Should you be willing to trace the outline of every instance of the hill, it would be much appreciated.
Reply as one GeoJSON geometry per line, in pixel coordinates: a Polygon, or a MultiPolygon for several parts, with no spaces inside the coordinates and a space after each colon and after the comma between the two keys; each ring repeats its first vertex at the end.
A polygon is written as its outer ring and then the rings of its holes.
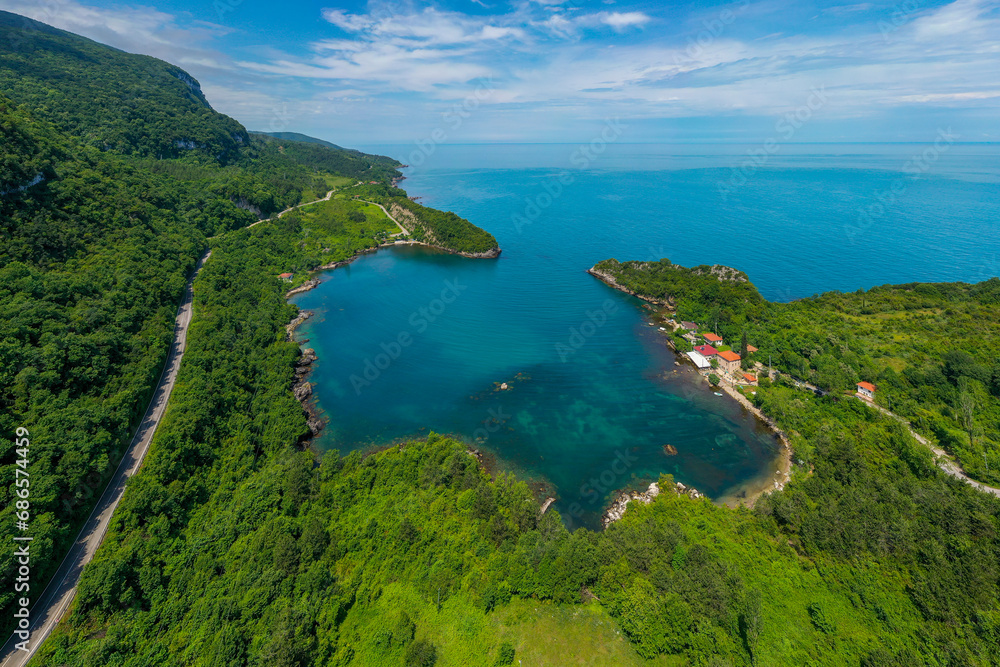
{"type": "Polygon", "coordinates": [[[104,150],[161,158],[178,157],[192,152],[224,164],[236,158],[240,148],[249,144],[249,135],[238,122],[211,109],[197,81],[182,69],[151,57],[126,53],[12,13],[0,12],[0,93],[31,109],[39,119],[49,121],[60,130],[78,137],[82,143],[104,150]]]}
{"type": "MultiPolygon", "coordinates": [[[[193,78],[180,69],[156,59],[129,54],[6,12],[0,12],[0,383],[0,433],[4,434],[2,557],[2,576],[13,578],[14,428],[25,427],[33,434],[30,464],[33,552],[32,587],[41,591],[115,468],[140,419],[164,362],[183,285],[210,237],[243,228],[288,207],[364,178],[385,183],[398,176],[394,159],[325,146],[249,135],[238,122],[211,109],[193,78]]],[[[353,228],[346,208],[325,221],[332,237],[346,249],[371,247],[373,240],[353,228]]],[[[5,620],[15,595],[10,586],[0,596],[5,620]]]]}
{"type": "Polygon", "coordinates": [[[332,148],[344,150],[341,147],[325,140],[313,137],[303,134],[295,132],[273,132],[251,131],[250,134],[253,135],[258,134],[273,137],[279,139],[296,141],[304,143],[313,143],[323,145],[332,148]]]}

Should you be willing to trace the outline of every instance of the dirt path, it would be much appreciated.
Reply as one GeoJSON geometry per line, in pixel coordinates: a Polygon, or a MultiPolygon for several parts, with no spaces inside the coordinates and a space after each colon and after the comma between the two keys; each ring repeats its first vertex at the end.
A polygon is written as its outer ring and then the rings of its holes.
{"type": "Polygon", "coordinates": [[[260,220],[245,227],[245,228],[249,228],[265,222],[272,221],[280,218],[286,213],[296,209],[323,201],[328,201],[336,190],[331,190],[323,197],[312,201],[299,204],[288,208],[269,218],[260,220]]]}
{"type": "Polygon", "coordinates": [[[114,475],[57,571],[30,611],[31,624],[28,651],[17,650],[16,645],[20,640],[15,634],[4,644],[2,667],[19,667],[26,664],[66,612],[75,595],[80,576],[86,564],[90,562],[103,540],[114,512],[125,490],[128,481],[139,469],[148,450],[151,439],[164,413],[176,379],[186,345],[186,338],[193,312],[193,280],[211,253],[207,251],[199,261],[195,272],[188,282],[184,297],[177,314],[173,341],[164,367],[150,403],[136,432],[114,475]]]}
{"type": "Polygon", "coordinates": [[[366,200],[358,200],[361,201],[378,206],[385,214],[388,218],[394,222],[400,228],[401,232],[394,234],[390,235],[390,238],[401,235],[409,235],[410,233],[402,224],[391,215],[388,212],[382,205],[377,203],[366,200]]]}
{"type": "Polygon", "coordinates": [[[883,407],[870,402],[859,397],[862,402],[896,420],[903,424],[917,441],[931,449],[935,455],[938,466],[947,474],[963,480],[979,490],[1000,497],[1000,488],[993,487],[974,480],[967,476],[957,463],[943,450],[935,446],[924,437],[915,432],[908,421],[883,407]]]}

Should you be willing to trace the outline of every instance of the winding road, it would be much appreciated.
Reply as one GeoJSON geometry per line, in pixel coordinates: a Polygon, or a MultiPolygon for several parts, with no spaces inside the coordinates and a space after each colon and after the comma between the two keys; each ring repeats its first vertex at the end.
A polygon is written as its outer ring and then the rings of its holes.
{"type": "Polygon", "coordinates": [[[1000,497],[1000,488],[993,487],[974,480],[968,476],[954,460],[942,449],[936,446],[915,431],[907,420],[881,406],[877,405],[859,397],[862,402],[878,410],[903,424],[917,441],[931,449],[935,456],[939,468],[947,474],[962,480],[984,492],[1000,497]]]}
{"type": "Polygon", "coordinates": [[[410,233],[405,227],[386,210],[384,206],[378,203],[362,199],[358,201],[360,201],[378,206],[389,219],[396,224],[400,228],[401,232],[394,234],[390,235],[390,238],[401,234],[405,235],[409,235],[410,233]]]}
{"type": "Polygon", "coordinates": [[[150,442],[163,415],[176,380],[186,344],[186,337],[193,313],[193,281],[212,252],[208,251],[201,257],[194,272],[188,282],[183,300],[179,307],[176,319],[173,339],[167,360],[147,410],[133,438],[114,475],[57,571],[30,611],[31,625],[27,651],[17,649],[16,644],[21,641],[15,634],[3,646],[1,667],[18,667],[25,665],[67,611],[75,595],[82,570],[92,559],[103,540],[114,512],[125,490],[128,480],[138,471],[149,448],[150,442]]]}

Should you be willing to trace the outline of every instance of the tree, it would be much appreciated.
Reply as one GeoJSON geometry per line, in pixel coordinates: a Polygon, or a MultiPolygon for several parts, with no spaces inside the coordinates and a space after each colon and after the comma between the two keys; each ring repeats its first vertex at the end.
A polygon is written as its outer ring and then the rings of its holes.
{"type": "Polygon", "coordinates": [[[739,351],[740,356],[745,360],[748,356],[748,341],[746,332],[745,331],[742,333],[739,351]]]}
{"type": "Polygon", "coordinates": [[[710,373],[708,377],[709,383],[714,387],[719,385],[720,381],[719,376],[714,373],[710,373]]]}
{"type": "MultiPolygon", "coordinates": [[[[961,425],[968,435],[970,450],[974,450],[975,435],[977,430],[975,418],[977,411],[977,402],[975,394],[975,388],[967,377],[961,377],[959,380],[958,412],[961,425]]],[[[986,462],[985,453],[984,451],[984,462],[986,462]]]]}
{"type": "Polygon", "coordinates": [[[431,667],[437,662],[437,652],[435,646],[427,640],[416,640],[410,644],[406,651],[405,658],[405,665],[408,667],[431,667]]]}
{"type": "Polygon", "coordinates": [[[758,650],[760,637],[762,630],[762,614],[761,593],[759,589],[754,588],[748,592],[744,600],[742,611],[740,615],[740,628],[747,650],[751,657],[751,662],[755,667],[758,663],[758,650]]]}

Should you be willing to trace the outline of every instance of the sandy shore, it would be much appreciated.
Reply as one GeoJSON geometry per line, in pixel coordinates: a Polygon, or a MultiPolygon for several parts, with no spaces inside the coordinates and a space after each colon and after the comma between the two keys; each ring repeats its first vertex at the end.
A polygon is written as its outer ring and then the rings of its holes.
{"type": "Polygon", "coordinates": [[[747,410],[768,427],[779,439],[781,447],[774,471],[751,479],[733,488],[725,495],[715,499],[716,503],[734,507],[742,505],[752,507],[754,503],[761,495],[777,490],[783,489],[790,479],[792,463],[792,447],[785,433],[779,429],[773,421],[765,415],[734,387],[723,381],[719,388],[736,400],[747,410]]]}

